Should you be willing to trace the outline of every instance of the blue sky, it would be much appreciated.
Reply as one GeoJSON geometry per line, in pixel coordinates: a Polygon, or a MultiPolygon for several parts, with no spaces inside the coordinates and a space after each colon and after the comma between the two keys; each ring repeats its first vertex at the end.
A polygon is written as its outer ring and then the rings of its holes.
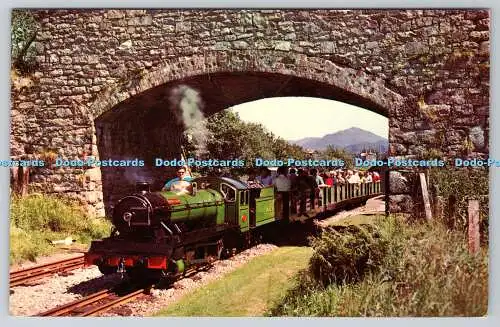
{"type": "Polygon", "coordinates": [[[318,98],[296,97],[276,98],[268,98],[242,104],[232,107],[231,110],[237,112],[244,121],[260,123],[276,135],[288,140],[295,140],[307,137],[319,137],[352,127],[358,127],[388,139],[388,118],[365,109],[336,101],[318,98]]]}

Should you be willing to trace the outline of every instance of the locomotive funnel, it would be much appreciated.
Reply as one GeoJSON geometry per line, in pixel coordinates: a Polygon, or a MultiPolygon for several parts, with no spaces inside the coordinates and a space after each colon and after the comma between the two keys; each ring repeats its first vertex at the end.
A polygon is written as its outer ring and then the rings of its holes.
{"type": "Polygon", "coordinates": [[[141,182],[137,182],[136,185],[136,192],[141,193],[149,193],[150,191],[150,184],[148,182],[144,182],[145,181],[141,182]]]}

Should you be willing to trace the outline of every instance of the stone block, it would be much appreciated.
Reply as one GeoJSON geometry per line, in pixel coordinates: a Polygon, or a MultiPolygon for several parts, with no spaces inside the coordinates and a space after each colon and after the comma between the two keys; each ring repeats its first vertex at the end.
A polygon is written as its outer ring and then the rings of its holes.
{"type": "Polygon", "coordinates": [[[280,51],[290,51],[291,47],[291,42],[287,41],[276,41],[274,45],[274,49],[280,51]]]}
{"type": "Polygon", "coordinates": [[[485,146],[485,139],[484,132],[483,128],[479,126],[474,126],[476,127],[472,127],[469,131],[469,137],[475,148],[477,152],[478,151],[482,150],[485,146]]]}
{"type": "Polygon", "coordinates": [[[389,198],[389,212],[392,213],[413,213],[415,204],[413,198],[409,195],[401,194],[399,195],[390,195],[389,198]]]}
{"type": "Polygon", "coordinates": [[[390,171],[389,177],[390,193],[393,194],[409,193],[411,189],[410,181],[404,176],[403,176],[401,172],[395,171],[390,171]]]}

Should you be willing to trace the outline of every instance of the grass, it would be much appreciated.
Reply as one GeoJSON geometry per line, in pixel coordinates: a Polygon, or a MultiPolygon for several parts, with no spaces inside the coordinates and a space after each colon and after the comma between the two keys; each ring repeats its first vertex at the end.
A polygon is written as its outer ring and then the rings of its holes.
{"type": "Polygon", "coordinates": [[[57,249],[49,241],[71,237],[81,244],[88,244],[91,240],[108,236],[111,229],[110,222],[102,218],[97,219],[88,217],[81,207],[71,201],[52,196],[35,194],[20,198],[16,196],[11,197],[10,214],[10,263],[16,263],[27,260],[35,261],[38,256],[54,253],[57,249]]]}
{"type": "Polygon", "coordinates": [[[284,296],[287,290],[295,286],[293,277],[302,269],[306,268],[312,249],[305,247],[282,247],[268,254],[253,259],[245,265],[229,274],[222,279],[213,282],[188,294],[179,301],[156,314],[158,316],[261,316],[277,301],[284,296]]]}
{"type": "Polygon", "coordinates": [[[321,286],[310,272],[304,271],[297,277],[296,287],[290,290],[277,305],[266,313],[271,316],[482,316],[486,314],[488,305],[488,254],[485,248],[477,257],[468,255],[466,237],[462,232],[448,229],[441,223],[425,224],[407,224],[392,217],[377,222],[378,232],[388,242],[383,259],[376,270],[372,270],[361,279],[348,283],[333,283],[327,286],[321,286]]]}
{"type": "Polygon", "coordinates": [[[328,226],[351,226],[353,225],[358,226],[356,225],[371,224],[376,223],[377,220],[381,219],[385,216],[383,215],[352,215],[354,216],[349,216],[336,221],[334,221],[328,224],[328,226]]]}

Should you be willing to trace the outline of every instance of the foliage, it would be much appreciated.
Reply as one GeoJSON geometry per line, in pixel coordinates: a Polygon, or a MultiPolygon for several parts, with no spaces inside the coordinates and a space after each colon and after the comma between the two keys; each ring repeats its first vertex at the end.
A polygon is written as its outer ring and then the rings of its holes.
{"type": "Polygon", "coordinates": [[[71,201],[47,195],[32,194],[26,197],[13,196],[11,199],[10,216],[11,256],[11,261],[19,261],[25,259],[34,260],[37,256],[50,253],[53,249],[47,240],[62,239],[70,236],[75,239],[80,243],[88,243],[93,239],[102,238],[108,236],[111,230],[111,224],[105,219],[95,219],[87,216],[83,210],[71,201]]]}
{"type": "MultiPolygon", "coordinates": [[[[280,159],[285,160],[289,158],[304,159],[306,155],[303,149],[299,146],[290,144],[286,141],[276,136],[260,124],[243,122],[240,118],[238,114],[230,110],[225,110],[209,117],[206,122],[207,134],[206,148],[211,158],[227,160],[238,159],[245,160],[247,166],[253,166],[254,162],[256,158],[270,159],[280,159]]],[[[187,140],[184,140],[183,145],[187,151],[189,156],[194,156],[195,152],[195,146],[187,140]]],[[[238,173],[236,170],[232,173],[238,173]]]]}
{"type": "Polygon", "coordinates": [[[476,199],[480,201],[481,213],[480,211],[481,233],[485,238],[488,234],[489,200],[488,196],[489,184],[489,173],[488,168],[461,168],[449,169],[430,169],[429,174],[430,185],[437,185],[437,195],[443,197],[446,207],[450,207],[450,197],[456,199],[456,211],[454,217],[444,217],[450,227],[457,228],[463,230],[467,227],[468,215],[468,199],[476,199]]]}
{"type": "Polygon", "coordinates": [[[366,273],[375,269],[380,265],[380,261],[384,256],[384,252],[387,241],[382,238],[380,233],[371,225],[364,225],[362,226],[353,226],[330,228],[326,229],[319,237],[312,239],[311,245],[314,251],[310,261],[310,271],[313,277],[321,284],[325,286],[333,282],[339,283],[350,282],[362,278],[366,273]]]}
{"type": "Polygon", "coordinates": [[[378,268],[368,273],[360,280],[349,283],[333,283],[323,288],[308,271],[303,271],[297,278],[299,285],[287,293],[280,303],[268,311],[268,315],[279,316],[481,316],[486,314],[488,303],[488,252],[484,248],[476,258],[468,254],[465,235],[461,231],[447,229],[442,223],[426,224],[410,224],[400,221],[393,217],[377,222],[380,232],[388,242],[386,248],[385,255],[378,268]]]}
{"type": "Polygon", "coordinates": [[[12,10],[11,27],[11,56],[13,67],[17,69],[22,73],[31,72],[35,65],[36,50],[34,45],[34,41],[38,30],[37,24],[32,14],[27,10],[12,10]]]}
{"type": "Polygon", "coordinates": [[[336,148],[331,145],[327,145],[329,146],[323,151],[319,153],[322,158],[326,158],[334,160],[335,159],[343,160],[345,164],[345,168],[349,169],[353,169],[354,165],[354,161],[353,163],[354,158],[353,154],[352,154],[346,150],[341,148],[336,148]]]}

